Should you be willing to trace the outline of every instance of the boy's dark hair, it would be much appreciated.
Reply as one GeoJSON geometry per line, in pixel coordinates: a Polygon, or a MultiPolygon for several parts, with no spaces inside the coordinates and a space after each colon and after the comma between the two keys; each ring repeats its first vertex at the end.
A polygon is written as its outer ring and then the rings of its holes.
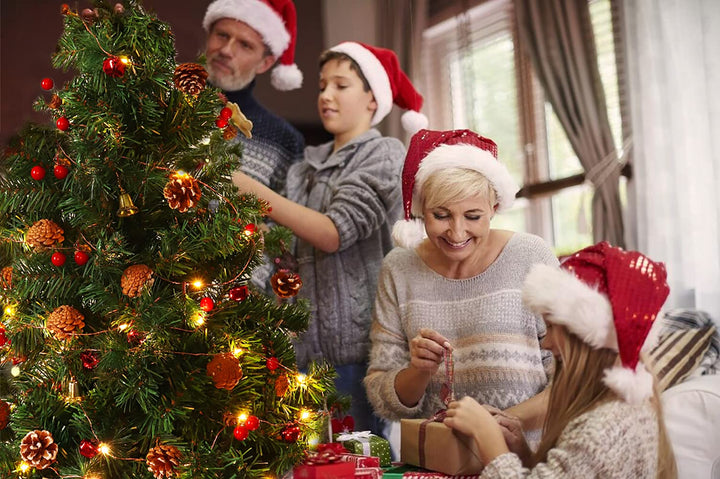
{"type": "Polygon", "coordinates": [[[349,61],[351,70],[355,71],[363,83],[363,88],[365,92],[371,91],[370,85],[365,77],[356,61],[353,58],[346,54],[341,52],[331,50],[327,50],[321,54],[319,61],[319,68],[321,69],[329,60],[345,61],[349,61]]]}

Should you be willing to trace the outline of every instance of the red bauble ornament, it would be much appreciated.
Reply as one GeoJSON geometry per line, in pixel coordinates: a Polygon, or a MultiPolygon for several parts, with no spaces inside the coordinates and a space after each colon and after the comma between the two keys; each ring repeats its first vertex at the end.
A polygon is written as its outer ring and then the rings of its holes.
{"type": "Polygon", "coordinates": [[[47,90],[49,90],[53,88],[54,84],[53,80],[50,78],[46,78],[42,79],[41,84],[42,89],[47,90]]]}
{"type": "Polygon", "coordinates": [[[102,66],[103,71],[107,76],[118,78],[123,76],[125,71],[125,64],[118,57],[112,56],[105,59],[102,66]]]}
{"type": "Polygon", "coordinates": [[[61,130],[62,131],[66,131],[69,127],[69,120],[65,117],[64,116],[59,118],[58,119],[56,123],[57,128],[61,130]]]}
{"type": "Polygon", "coordinates": [[[130,330],[127,334],[127,341],[132,345],[138,345],[142,343],[144,339],[143,334],[138,331],[133,329],[134,330],[130,330]]]}
{"type": "Polygon", "coordinates": [[[89,260],[89,255],[88,253],[84,251],[79,250],[75,252],[74,257],[74,261],[75,261],[77,265],[82,266],[86,264],[89,260]]]}
{"type": "Polygon", "coordinates": [[[99,362],[97,355],[92,351],[86,351],[81,353],[80,357],[82,362],[83,367],[88,370],[91,370],[95,368],[99,362]]]}
{"type": "Polygon", "coordinates": [[[272,371],[276,370],[279,366],[279,362],[277,358],[275,357],[271,357],[266,360],[266,367],[271,371],[272,371]]]}
{"type": "Polygon", "coordinates": [[[58,267],[62,266],[65,264],[66,260],[66,255],[61,252],[56,252],[52,254],[51,259],[52,264],[58,267]]]}
{"type": "Polygon", "coordinates": [[[220,128],[225,128],[228,124],[228,119],[220,117],[218,117],[215,122],[217,127],[220,128]]]}
{"type": "Polygon", "coordinates": [[[251,415],[247,417],[247,418],[244,425],[249,431],[253,431],[259,428],[259,420],[255,415],[251,415]]]}
{"type": "Polygon", "coordinates": [[[39,181],[43,179],[46,175],[46,171],[44,167],[37,165],[38,166],[34,166],[31,170],[31,177],[35,180],[39,181]]]}
{"type": "Polygon", "coordinates": [[[281,431],[282,440],[289,443],[293,443],[297,441],[301,432],[300,428],[296,425],[292,425],[287,427],[281,431]]]}
{"type": "Polygon", "coordinates": [[[0,347],[4,346],[8,341],[8,339],[6,335],[6,331],[4,328],[0,328],[0,347]]]}
{"type": "Polygon", "coordinates": [[[223,107],[220,112],[219,117],[223,119],[228,120],[232,117],[232,110],[227,107],[223,107]]]}
{"type": "Polygon", "coordinates": [[[55,165],[53,170],[54,176],[58,179],[62,180],[62,179],[66,178],[69,173],[69,168],[63,165],[57,164],[59,165],[55,165]]]}
{"type": "Polygon", "coordinates": [[[212,298],[208,297],[203,297],[200,301],[200,307],[203,311],[207,312],[211,311],[214,307],[214,302],[212,298]]]}
{"type": "Polygon", "coordinates": [[[257,226],[251,222],[244,227],[244,233],[247,235],[251,235],[255,233],[257,229],[257,226]]]}
{"type": "Polygon", "coordinates": [[[230,298],[231,299],[238,302],[243,301],[248,297],[249,293],[247,285],[243,285],[237,287],[231,288],[228,293],[230,298]]]}
{"type": "Polygon", "coordinates": [[[96,456],[99,452],[98,447],[94,442],[90,440],[85,439],[80,442],[79,449],[80,454],[87,458],[92,458],[96,456]]]}
{"type": "Polygon", "coordinates": [[[241,441],[245,440],[248,436],[249,433],[248,428],[242,425],[238,425],[240,426],[235,427],[233,432],[234,438],[240,441],[241,441]]]}

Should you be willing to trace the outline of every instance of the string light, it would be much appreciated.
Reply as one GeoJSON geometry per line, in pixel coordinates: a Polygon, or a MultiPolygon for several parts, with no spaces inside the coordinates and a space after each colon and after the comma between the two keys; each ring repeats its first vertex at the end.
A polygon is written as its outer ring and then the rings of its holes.
{"type": "Polygon", "coordinates": [[[238,347],[236,347],[233,351],[232,353],[234,356],[239,358],[239,357],[243,355],[244,352],[242,348],[238,347]]]}
{"type": "Polygon", "coordinates": [[[29,471],[31,467],[30,464],[24,461],[18,465],[17,472],[24,473],[28,472],[29,471]]]}
{"type": "Polygon", "coordinates": [[[130,62],[129,58],[126,56],[121,56],[117,58],[124,64],[128,65],[130,62]]]}
{"type": "Polygon", "coordinates": [[[110,453],[110,449],[108,445],[104,443],[100,443],[98,446],[98,450],[101,454],[106,455],[107,455],[110,453]]]}
{"type": "Polygon", "coordinates": [[[306,421],[310,418],[311,414],[308,410],[304,409],[302,411],[301,409],[299,416],[301,421],[306,421]]]}
{"type": "Polygon", "coordinates": [[[11,368],[11,372],[12,376],[16,377],[19,376],[21,371],[19,366],[16,365],[11,368]]]}
{"type": "Polygon", "coordinates": [[[4,314],[9,317],[11,317],[15,315],[16,311],[13,305],[7,305],[4,309],[4,314]]]}
{"type": "Polygon", "coordinates": [[[204,282],[198,278],[191,283],[193,287],[197,289],[201,289],[204,285],[204,282]]]}
{"type": "Polygon", "coordinates": [[[203,312],[196,312],[192,318],[191,320],[193,324],[197,327],[198,327],[202,326],[205,322],[205,313],[203,312]]]}
{"type": "Polygon", "coordinates": [[[245,412],[243,412],[238,415],[238,422],[239,424],[243,424],[247,419],[248,418],[248,414],[245,412]]]}
{"type": "Polygon", "coordinates": [[[121,332],[126,330],[126,329],[130,327],[130,324],[128,323],[123,323],[118,326],[118,330],[121,332]]]}
{"type": "Polygon", "coordinates": [[[307,378],[305,374],[300,373],[296,375],[296,380],[299,386],[305,386],[306,384],[307,378]]]}

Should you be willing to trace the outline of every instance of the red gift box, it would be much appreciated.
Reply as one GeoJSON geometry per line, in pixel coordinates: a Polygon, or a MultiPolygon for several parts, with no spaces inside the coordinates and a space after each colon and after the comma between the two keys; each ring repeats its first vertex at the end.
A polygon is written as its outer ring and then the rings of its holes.
{"type": "Polygon", "coordinates": [[[337,463],[306,465],[298,465],[293,470],[293,479],[354,479],[356,468],[354,463],[350,462],[335,462],[337,463]]]}
{"type": "Polygon", "coordinates": [[[378,467],[368,467],[364,468],[357,468],[355,471],[355,478],[368,479],[380,479],[383,477],[383,473],[382,468],[378,467]]]}
{"type": "Polygon", "coordinates": [[[366,456],[355,454],[346,453],[339,456],[339,461],[349,462],[353,462],[357,468],[367,468],[380,467],[380,461],[379,457],[371,456],[366,456]]]}

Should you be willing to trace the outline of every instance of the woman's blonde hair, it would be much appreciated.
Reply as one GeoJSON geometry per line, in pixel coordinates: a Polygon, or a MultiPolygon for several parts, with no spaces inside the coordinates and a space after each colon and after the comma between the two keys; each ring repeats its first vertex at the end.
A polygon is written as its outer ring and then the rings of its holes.
{"type": "MultiPolygon", "coordinates": [[[[602,380],[606,369],[612,367],[618,359],[618,353],[607,348],[595,349],[576,336],[569,333],[565,327],[556,324],[564,339],[561,343],[561,361],[557,361],[554,377],[552,381],[547,412],[543,429],[543,436],[533,459],[533,465],[546,461],[549,450],[555,446],[560,435],[570,421],[605,402],[618,398],[602,380]]],[[[667,436],[657,387],[652,400],[657,415],[659,435],[657,479],[673,479],[677,477],[676,466],[673,453],[667,436]]]]}
{"type": "Polygon", "coordinates": [[[496,193],[493,186],[485,176],[477,171],[465,168],[450,168],[437,171],[429,175],[422,185],[416,185],[421,190],[419,201],[412,200],[412,214],[416,217],[422,217],[422,208],[432,208],[480,195],[488,199],[492,207],[497,204],[496,193]]]}

